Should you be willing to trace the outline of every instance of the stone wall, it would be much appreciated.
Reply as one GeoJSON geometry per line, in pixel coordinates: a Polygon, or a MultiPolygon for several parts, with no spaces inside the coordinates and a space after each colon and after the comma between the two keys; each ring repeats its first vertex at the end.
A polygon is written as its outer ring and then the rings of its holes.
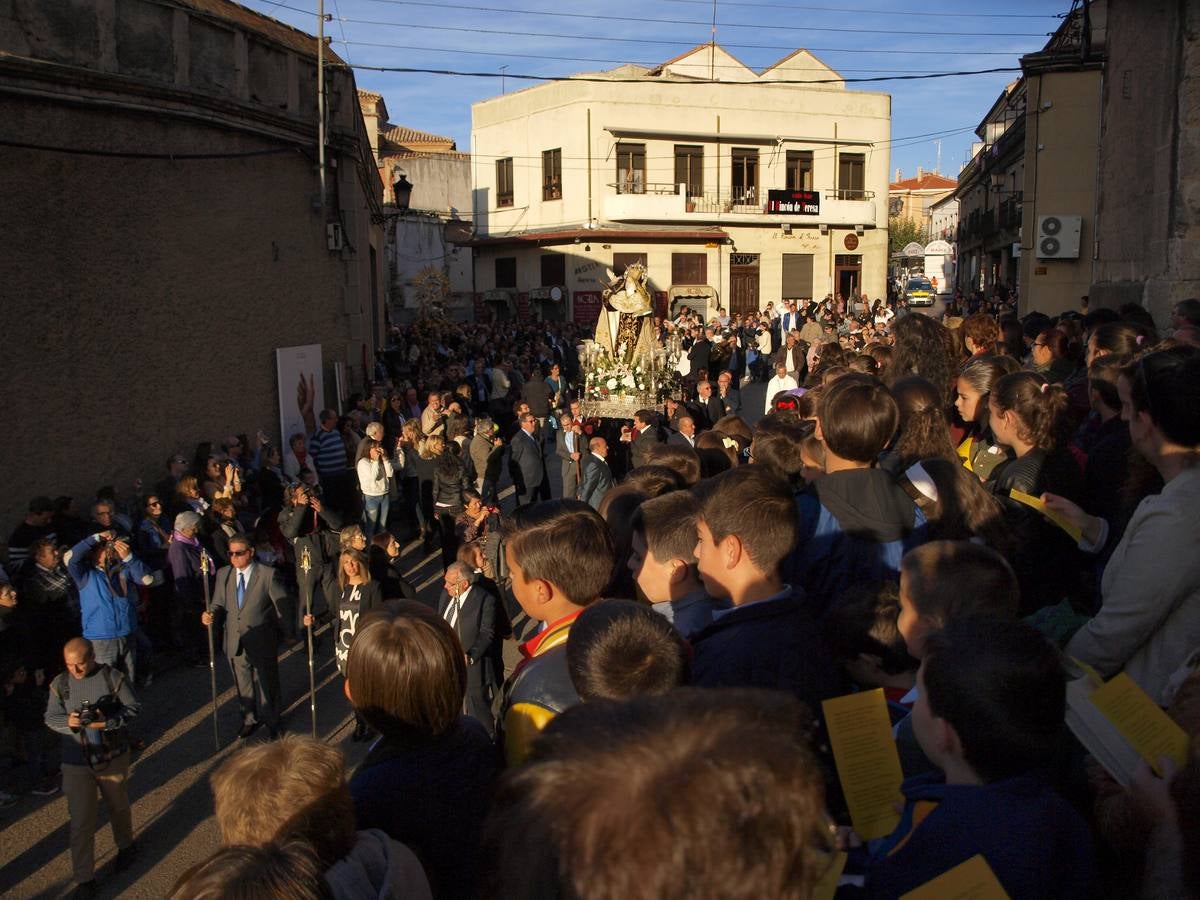
{"type": "Polygon", "coordinates": [[[345,362],[353,389],[363,378],[362,359],[378,340],[383,260],[381,229],[370,220],[379,192],[349,73],[336,73],[330,90],[335,102],[329,183],[334,206],[319,210],[315,149],[315,67],[292,45],[304,36],[256,32],[253,22],[228,21],[148,0],[18,0],[0,7],[0,48],[18,55],[0,60],[0,121],[5,122],[0,151],[0,190],[6,214],[0,221],[0,293],[3,297],[4,381],[9,432],[0,452],[0,540],[8,534],[33,494],[74,495],[82,505],[105,483],[125,493],[139,475],[152,485],[172,451],[191,456],[197,442],[262,428],[278,440],[279,419],[273,350],[277,347],[315,343],[323,345],[327,398],[333,398],[332,363],[345,362]],[[326,246],[326,221],[344,224],[348,248],[331,253],[326,246]],[[205,159],[169,158],[173,155],[213,155],[205,159]]]}
{"type": "Polygon", "coordinates": [[[1172,304],[1185,297],[1200,296],[1200,77],[1200,6],[1187,0],[1109,0],[1109,59],[1104,85],[1097,257],[1090,297],[1092,307],[1138,302],[1146,305],[1160,325],[1166,324],[1172,304]]]}

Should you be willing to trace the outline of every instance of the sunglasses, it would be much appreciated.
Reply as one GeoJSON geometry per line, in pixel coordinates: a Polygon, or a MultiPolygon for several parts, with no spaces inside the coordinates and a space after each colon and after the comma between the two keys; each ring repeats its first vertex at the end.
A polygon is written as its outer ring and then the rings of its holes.
{"type": "Polygon", "coordinates": [[[231,557],[238,556],[250,555],[251,551],[249,550],[245,550],[233,551],[231,550],[229,554],[231,557]]]}

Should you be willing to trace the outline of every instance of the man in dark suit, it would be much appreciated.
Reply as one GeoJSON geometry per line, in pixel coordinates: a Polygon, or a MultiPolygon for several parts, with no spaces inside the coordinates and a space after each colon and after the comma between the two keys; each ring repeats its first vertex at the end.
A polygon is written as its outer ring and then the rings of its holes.
{"type": "Polygon", "coordinates": [[[454,562],[446,569],[443,589],[438,602],[438,613],[456,632],[467,658],[468,672],[465,705],[467,714],[477,720],[492,734],[494,726],[491,704],[500,681],[498,664],[500,645],[496,629],[498,600],[485,586],[483,581],[474,579],[473,574],[464,563],[454,562]]]}
{"type": "Polygon", "coordinates": [[[705,420],[703,424],[706,429],[711,428],[725,415],[724,405],[715,394],[712,383],[707,381],[702,381],[697,384],[698,401],[701,406],[705,420]]]}
{"type": "Polygon", "coordinates": [[[561,426],[556,433],[556,456],[561,460],[562,486],[562,498],[575,500],[579,484],[578,476],[581,469],[581,461],[584,454],[582,445],[583,441],[582,427],[575,423],[570,413],[564,413],[560,419],[561,426]]]}
{"type": "Polygon", "coordinates": [[[649,451],[659,443],[661,438],[657,424],[658,416],[653,410],[643,409],[634,414],[634,426],[638,433],[636,438],[632,438],[631,452],[632,458],[632,466],[636,468],[649,463],[649,451]]]}
{"type": "Polygon", "coordinates": [[[535,433],[537,425],[536,417],[532,413],[526,412],[520,418],[518,431],[514,434],[510,448],[510,470],[516,490],[516,507],[550,498],[546,466],[541,444],[535,433]]]}
{"type": "Polygon", "coordinates": [[[777,353],[774,361],[776,365],[781,363],[786,366],[788,374],[792,376],[799,383],[806,364],[806,346],[794,336],[788,336],[785,346],[777,353]]]}
{"type": "Polygon", "coordinates": [[[291,505],[286,507],[279,513],[278,524],[283,537],[292,542],[299,596],[285,612],[284,623],[285,630],[290,638],[297,638],[302,628],[300,621],[306,610],[305,598],[311,595],[312,614],[320,616],[329,610],[329,601],[324,592],[324,572],[338,556],[340,541],[337,533],[342,527],[342,516],[325,504],[309,486],[298,486],[294,489],[291,505]],[[306,572],[303,563],[307,549],[309,566],[306,572]]]}
{"type": "Polygon", "coordinates": [[[716,394],[723,406],[723,415],[740,415],[741,409],[740,393],[734,385],[734,377],[730,371],[724,371],[718,376],[716,394]]]}
{"type": "Polygon", "coordinates": [[[690,365],[690,373],[692,377],[697,378],[701,377],[701,369],[707,371],[710,365],[712,343],[704,328],[696,327],[696,338],[688,353],[690,365]]]}
{"type": "Polygon", "coordinates": [[[230,564],[217,570],[211,610],[201,614],[204,625],[224,623],[224,650],[232,669],[243,720],[239,738],[248,738],[260,724],[265,724],[272,739],[280,734],[281,696],[277,656],[281,627],[280,605],[287,597],[280,575],[271,567],[254,562],[252,543],[245,535],[236,535],[229,540],[230,564]]]}
{"type": "Polygon", "coordinates": [[[676,421],[676,430],[671,433],[667,441],[668,445],[680,445],[695,449],[696,429],[694,420],[689,415],[680,415],[676,421]]]}
{"type": "Polygon", "coordinates": [[[582,478],[579,490],[579,499],[598,510],[603,497],[614,486],[614,479],[606,459],[608,452],[607,442],[604,438],[594,437],[589,442],[589,451],[582,460],[582,478]]]}
{"type": "Polygon", "coordinates": [[[476,416],[487,415],[492,389],[492,381],[487,372],[482,358],[474,359],[473,374],[467,376],[465,380],[471,389],[471,405],[476,416]]]}

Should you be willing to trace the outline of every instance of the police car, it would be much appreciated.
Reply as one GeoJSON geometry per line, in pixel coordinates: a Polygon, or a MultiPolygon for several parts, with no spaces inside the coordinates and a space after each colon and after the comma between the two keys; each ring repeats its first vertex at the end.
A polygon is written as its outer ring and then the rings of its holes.
{"type": "Polygon", "coordinates": [[[924,277],[912,277],[906,283],[904,289],[904,296],[907,300],[910,307],[932,306],[937,298],[936,290],[929,279],[924,277]]]}

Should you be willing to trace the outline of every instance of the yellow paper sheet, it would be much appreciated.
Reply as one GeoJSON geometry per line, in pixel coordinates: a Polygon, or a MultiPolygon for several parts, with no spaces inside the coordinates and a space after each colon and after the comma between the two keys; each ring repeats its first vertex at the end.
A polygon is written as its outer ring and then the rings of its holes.
{"type": "Polygon", "coordinates": [[[982,855],[976,855],[916,889],[901,896],[900,900],[1008,900],[1008,896],[982,855]]]}
{"type": "Polygon", "coordinates": [[[1181,768],[1186,764],[1189,739],[1185,732],[1125,673],[1120,673],[1091,693],[1091,701],[1113,724],[1157,774],[1162,775],[1159,758],[1165,756],[1171,759],[1181,768]]]}
{"type": "Polygon", "coordinates": [[[1028,506],[1037,511],[1066,532],[1078,544],[1082,538],[1082,533],[1081,529],[1057,512],[1049,509],[1041,498],[1013,489],[1009,495],[1011,499],[1028,506]]]}
{"type": "Polygon", "coordinates": [[[1072,656],[1068,659],[1086,675],[1091,683],[1097,687],[1103,684],[1104,680],[1094,668],[1088,664],[1072,656]]]}
{"type": "Polygon", "coordinates": [[[892,833],[899,820],[896,806],[902,799],[900,788],[903,778],[900,761],[893,738],[886,702],[881,688],[823,701],[823,707],[840,782],[846,798],[855,831],[864,841],[880,838],[892,833]]]}
{"type": "Polygon", "coordinates": [[[847,860],[847,853],[843,851],[837,851],[830,857],[830,864],[823,875],[814,886],[810,895],[810,900],[833,900],[843,871],[847,860]]]}

